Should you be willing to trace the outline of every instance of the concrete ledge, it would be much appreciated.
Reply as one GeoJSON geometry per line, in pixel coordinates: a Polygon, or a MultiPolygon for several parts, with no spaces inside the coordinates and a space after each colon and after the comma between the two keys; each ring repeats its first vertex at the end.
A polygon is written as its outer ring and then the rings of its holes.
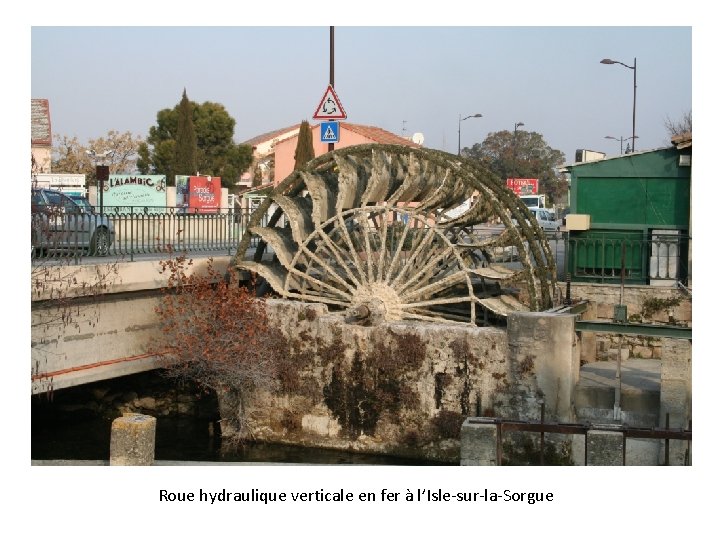
{"type": "MultiPolygon", "coordinates": [[[[73,298],[101,294],[109,294],[158,289],[167,285],[167,274],[162,273],[160,263],[164,259],[136,261],[113,260],[109,257],[107,261],[101,264],[80,265],[58,264],[45,264],[42,271],[48,273],[41,277],[41,281],[48,283],[50,286],[42,290],[36,290],[33,283],[32,292],[32,302],[57,298],[73,298]]],[[[187,268],[187,275],[207,275],[207,256],[202,254],[190,254],[189,258],[195,262],[187,268]]],[[[228,267],[232,258],[231,256],[213,256],[213,266],[222,272],[228,267]]]]}

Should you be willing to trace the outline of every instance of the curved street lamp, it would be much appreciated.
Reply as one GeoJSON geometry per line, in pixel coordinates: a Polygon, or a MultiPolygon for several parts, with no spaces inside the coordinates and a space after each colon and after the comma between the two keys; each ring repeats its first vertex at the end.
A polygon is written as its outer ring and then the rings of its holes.
{"type": "Polygon", "coordinates": [[[634,142],[634,139],[639,138],[635,136],[625,138],[621,136],[618,140],[618,138],[611,136],[606,136],[603,138],[608,139],[615,140],[620,142],[620,152],[621,156],[624,153],[623,148],[623,141],[628,142],[631,138],[634,142]]]}
{"type": "Polygon", "coordinates": [[[482,114],[478,113],[477,114],[466,116],[468,117],[463,118],[462,119],[460,114],[459,113],[458,128],[458,151],[457,155],[460,156],[461,152],[461,144],[460,140],[461,128],[461,122],[470,118],[478,118],[482,117],[482,114]]]}
{"type": "Polygon", "coordinates": [[[632,66],[626,64],[615,60],[605,58],[599,62],[605,64],[619,64],[633,71],[633,109],[632,132],[632,152],[636,151],[635,150],[636,129],[636,102],[637,80],[637,71],[636,58],[635,58],[632,66]]]}

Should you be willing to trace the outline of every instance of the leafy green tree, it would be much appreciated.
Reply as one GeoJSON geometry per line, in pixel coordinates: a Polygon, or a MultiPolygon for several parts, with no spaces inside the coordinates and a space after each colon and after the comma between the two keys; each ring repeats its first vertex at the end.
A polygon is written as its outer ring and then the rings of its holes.
{"type": "Polygon", "coordinates": [[[520,130],[516,132],[504,130],[498,132],[490,133],[482,143],[476,143],[472,147],[463,149],[462,155],[469,158],[479,160],[495,174],[504,180],[508,178],[539,178],[540,193],[546,193],[550,199],[549,203],[556,204],[562,202],[567,196],[567,183],[563,176],[558,172],[558,168],[566,161],[563,153],[550,147],[539,133],[520,130]]]}
{"type": "Polygon", "coordinates": [[[305,120],[303,120],[300,125],[297,144],[294,156],[295,160],[294,171],[302,168],[311,160],[315,157],[312,138],[312,131],[309,123],[305,120]]]}
{"type": "Polygon", "coordinates": [[[177,132],[173,168],[173,174],[184,174],[193,175],[197,170],[197,138],[195,132],[193,117],[193,111],[184,89],[179,107],[177,132]]]}
{"type": "MultiPolygon", "coordinates": [[[[192,173],[198,171],[203,175],[221,176],[223,187],[233,188],[240,175],[248,169],[252,161],[252,146],[235,144],[233,140],[235,121],[221,104],[209,102],[199,104],[189,100],[197,143],[197,168],[192,173]]],[[[180,114],[180,103],[172,109],[164,109],[158,112],[156,118],[157,124],[151,127],[147,139],[139,148],[138,169],[143,173],[165,174],[170,184],[174,183],[176,148],[178,142],[178,125],[180,114]]]]}

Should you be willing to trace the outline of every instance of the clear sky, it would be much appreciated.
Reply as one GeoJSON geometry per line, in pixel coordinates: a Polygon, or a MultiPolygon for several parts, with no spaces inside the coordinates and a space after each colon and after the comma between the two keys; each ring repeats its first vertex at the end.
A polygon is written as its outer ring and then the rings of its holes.
{"type": "MultiPolygon", "coordinates": [[[[620,65],[601,65],[600,60],[607,57],[632,66],[637,57],[637,149],[650,149],[670,145],[664,124],[667,119],[677,120],[692,109],[692,30],[690,26],[610,27],[564,26],[517,27],[507,26],[335,26],[335,89],[351,122],[377,126],[398,134],[423,133],[426,147],[457,152],[459,116],[484,115],[461,122],[462,147],[481,141],[491,132],[513,129],[516,122],[524,122],[524,129],[541,133],[548,144],[572,160],[578,147],[618,154],[621,143],[604,137],[628,138],[632,135],[633,71],[620,65]]],[[[50,99],[53,134],[76,136],[83,142],[115,130],[147,136],[159,110],[176,106],[185,87],[191,100],[222,103],[236,121],[235,138],[237,142],[311,118],[329,82],[329,26],[98,27],[33,27],[31,34],[31,97],[50,99]]]]}

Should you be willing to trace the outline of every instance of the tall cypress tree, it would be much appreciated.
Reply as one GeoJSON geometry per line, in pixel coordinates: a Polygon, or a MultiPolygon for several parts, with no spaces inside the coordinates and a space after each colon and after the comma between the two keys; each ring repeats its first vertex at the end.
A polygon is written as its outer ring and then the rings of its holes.
{"type": "Polygon", "coordinates": [[[197,139],[193,119],[193,113],[192,106],[186,95],[186,90],[184,89],[180,104],[175,149],[175,157],[173,169],[173,174],[195,175],[197,171],[197,139]]]}
{"type": "Polygon", "coordinates": [[[311,160],[315,157],[312,139],[312,131],[308,122],[304,120],[301,124],[298,136],[298,141],[295,153],[295,163],[294,170],[297,170],[303,167],[311,160]]]}

